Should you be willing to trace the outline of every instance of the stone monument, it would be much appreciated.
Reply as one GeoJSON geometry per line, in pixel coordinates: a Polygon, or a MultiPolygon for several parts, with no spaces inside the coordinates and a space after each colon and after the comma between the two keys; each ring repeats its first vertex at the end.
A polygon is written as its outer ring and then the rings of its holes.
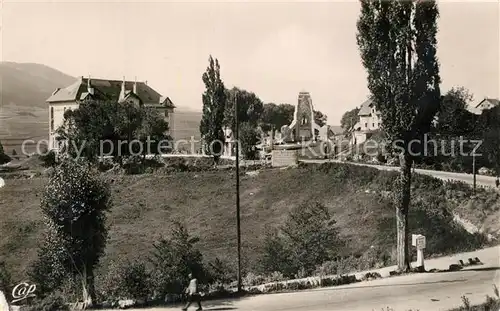
{"type": "Polygon", "coordinates": [[[285,126],[281,128],[283,139],[286,141],[293,141],[297,142],[306,141],[315,141],[317,138],[317,134],[321,127],[315,123],[314,116],[314,111],[311,97],[309,92],[299,92],[298,99],[294,112],[294,118],[292,122],[289,126],[285,126]]]}

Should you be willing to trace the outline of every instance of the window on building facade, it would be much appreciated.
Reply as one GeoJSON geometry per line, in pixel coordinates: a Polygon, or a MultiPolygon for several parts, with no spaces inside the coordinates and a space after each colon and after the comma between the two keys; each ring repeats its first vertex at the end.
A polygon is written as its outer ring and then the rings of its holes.
{"type": "Polygon", "coordinates": [[[50,127],[51,131],[54,131],[54,109],[52,106],[50,109],[50,127]]]}
{"type": "Polygon", "coordinates": [[[375,127],[375,123],[372,123],[372,127],[375,127]]]}
{"type": "Polygon", "coordinates": [[[367,128],[368,127],[368,123],[365,123],[365,128],[367,128]]]}

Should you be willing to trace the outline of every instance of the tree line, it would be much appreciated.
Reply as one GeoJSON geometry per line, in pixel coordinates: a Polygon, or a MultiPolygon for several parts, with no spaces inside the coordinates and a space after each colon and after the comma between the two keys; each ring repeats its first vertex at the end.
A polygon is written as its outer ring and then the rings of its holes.
{"type": "MultiPolygon", "coordinates": [[[[500,160],[498,156],[500,152],[500,132],[498,120],[500,111],[498,107],[487,109],[478,114],[473,113],[467,108],[474,99],[468,88],[460,87],[454,87],[445,93],[437,103],[438,110],[427,134],[428,145],[426,150],[433,150],[435,141],[440,143],[435,152],[415,158],[415,164],[425,168],[440,170],[469,173],[473,173],[473,159],[470,155],[477,144],[470,141],[481,141],[480,145],[474,152],[478,155],[475,159],[477,169],[484,167],[491,169],[496,175],[500,175],[500,160]],[[467,155],[459,153],[459,142],[460,138],[464,140],[463,149],[467,155]]],[[[359,121],[359,108],[357,107],[344,113],[341,120],[341,125],[346,135],[350,134],[355,123],[359,121]]]]}
{"type": "MultiPolygon", "coordinates": [[[[237,100],[238,112],[237,110],[238,121],[240,128],[240,139],[244,153],[247,158],[255,158],[255,150],[253,147],[264,133],[273,130],[280,130],[282,126],[290,124],[293,120],[294,106],[289,104],[280,104],[270,103],[264,104],[254,93],[235,87],[229,90],[225,88],[224,83],[221,77],[221,71],[219,61],[210,56],[208,66],[202,77],[206,89],[202,95],[203,111],[202,119],[200,123],[200,132],[204,140],[207,154],[213,154],[217,161],[220,149],[209,148],[212,141],[224,141],[223,127],[230,127],[234,132],[235,126],[235,103],[237,100]]],[[[326,115],[319,111],[314,111],[314,118],[316,123],[321,126],[325,125],[327,121],[326,115]]]]}

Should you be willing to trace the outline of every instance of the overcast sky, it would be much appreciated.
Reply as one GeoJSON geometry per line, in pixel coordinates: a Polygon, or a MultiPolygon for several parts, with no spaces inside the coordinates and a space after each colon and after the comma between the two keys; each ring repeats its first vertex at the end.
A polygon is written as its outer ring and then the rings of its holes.
{"type": "MultiPolygon", "coordinates": [[[[362,66],[355,39],[359,5],[358,1],[304,2],[246,2],[176,3],[164,1],[135,2],[129,1],[107,1],[103,3],[92,1],[16,1],[3,1],[1,60],[8,61],[43,63],[73,76],[89,75],[100,78],[121,79],[123,75],[129,80],[145,80],[162,94],[170,97],[177,106],[201,109],[201,95],[204,88],[201,78],[210,54],[219,59],[223,79],[227,87],[237,86],[256,93],[265,102],[296,104],[299,91],[310,91],[315,109],[328,114],[329,124],[338,124],[342,113],[360,104],[368,95],[365,70],[362,66]]],[[[441,64],[442,90],[445,91],[455,85],[468,87],[475,96],[476,102],[484,97],[499,97],[499,3],[491,1],[440,2],[440,8],[438,56],[441,64]]]]}

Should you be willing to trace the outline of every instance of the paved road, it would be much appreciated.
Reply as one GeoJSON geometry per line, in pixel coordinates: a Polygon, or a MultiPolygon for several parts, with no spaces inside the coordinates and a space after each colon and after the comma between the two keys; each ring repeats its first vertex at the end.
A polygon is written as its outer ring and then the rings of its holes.
{"type": "MultiPolygon", "coordinates": [[[[457,173],[451,172],[430,170],[420,169],[415,169],[415,172],[426,175],[445,180],[451,180],[460,181],[473,185],[473,174],[457,173]]],[[[496,187],[495,182],[495,177],[480,175],[476,175],[476,185],[479,186],[492,187],[496,187]]],[[[392,171],[399,170],[399,167],[369,164],[349,162],[349,164],[372,167],[381,170],[385,170],[392,171]]],[[[328,162],[345,163],[337,160],[325,160],[319,159],[317,160],[301,160],[301,162],[308,163],[324,163],[328,162]]]]}
{"type": "MultiPolygon", "coordinates": [[[[204,310],[267,311],[368,311],[375,310],[379,311],[389,306],[396,311],[405,311],[410,309],[424,311],[432,311],[447,310],[461,305],[461,295],[467,296],[473,304],[483,303],[486,295],[493,296],[493,284],[500,285],[500,247],[494,247],[471,253],[435,259],[426,261],[426,269],[434,268],[443,269],[456,262],[460,259],[466,260],[470,257],[477,257],[486,264],[457,272],[416,274],[382,279],[343,286],[282,294],[261,295],[237,300],[209,302],[204,303],[204,310]]],[[[168,311],[181,309],[177,308],[155,308],[142,311],[168,311]]],[[[393,267],[380,270],[382,275],[387,274],[393,267]]]]}

